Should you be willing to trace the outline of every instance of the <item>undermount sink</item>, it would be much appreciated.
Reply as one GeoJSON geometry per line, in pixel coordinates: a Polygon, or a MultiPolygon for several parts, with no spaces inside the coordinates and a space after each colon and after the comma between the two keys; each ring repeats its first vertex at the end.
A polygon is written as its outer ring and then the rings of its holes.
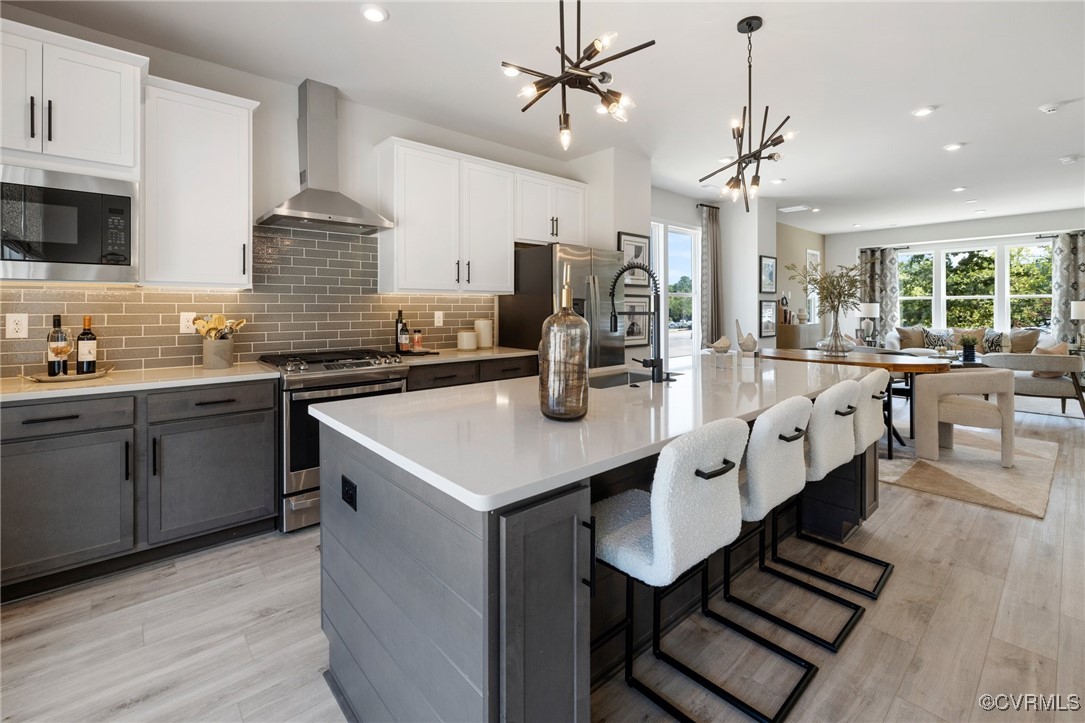
{"type": "Polygon", "coordinates": [[[589,377],[588,384],[590,388],[600,389],[642,383],[651,383],[651,375],[637,372],[621,372],[609,374],[589,377]]]}

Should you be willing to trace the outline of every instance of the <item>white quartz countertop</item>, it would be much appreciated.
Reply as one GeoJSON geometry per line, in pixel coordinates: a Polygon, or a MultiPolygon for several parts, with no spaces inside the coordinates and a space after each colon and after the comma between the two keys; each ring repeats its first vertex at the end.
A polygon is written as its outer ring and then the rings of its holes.
{"type": "Polygon", "coordinates": [[[402,356],[403,360],[410,366],[415,366],[445,363],[471,361],[480,361],[492,359],[534,356],[538,354],[538,350],[510,348],[497,346],[489,348],[473,350],[443,349],[437,354],[433,354],[422,356],[402,356]]]}
{"type": "Polygon", "coordinates": [[[538,377],[532,377],[311,405],[310,414],[337,431],[479,512],[498,509],[658,452],[669,440],[711,421],[732,416],[750,420],[778,402],[796,395],[812,396],[841,380],[862,378],[872,369],[829,364],[763,360],[758,366],[717,368],[711,355],[701,355],[673,383],[590,389],[588,414],[579,421],[564,422],[547,419],[539,412],[538,377]]]}
{"type": "Polygon", "coordinates": [[[57,383],[40,383],[16,377],[0,379],[0,402],[5,403],[30,400],[41,400],[120,392],[251,381],[265,379],[277,379],[281,376],[277,370],[256,362],[236,364],[231,368],[215,370],[198,367],[176,367],[148,370],[115,371],[97,379],[57,383]]]}

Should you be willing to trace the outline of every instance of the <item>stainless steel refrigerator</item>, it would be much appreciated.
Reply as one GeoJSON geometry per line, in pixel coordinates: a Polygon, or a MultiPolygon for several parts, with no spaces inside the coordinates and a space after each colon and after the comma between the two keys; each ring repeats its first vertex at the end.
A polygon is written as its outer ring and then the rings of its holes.
{"type": "MultiPolygon", "coordinates": [[[[498,296],[499,321],[498,326],[499,343],[503,346],[522,348],[537,348],[541,338],[541,328],[544,320],[558,309],[564,266],[569,264],[574,310],[589,322],[590,330],[589,366],[593,368],[625,364],[625,329],[627,317],[619,317],[618,332],[610,332],[610,306],[609,293],[611,283],[624,261],[624,254],[619,251],[607,251],[569,244],[553,244],[546,246],[516,248],[515,253],[515,294],[498,296]]],[[[614,290],[616,311],[624,311],[624,277],[614,290]]]]}

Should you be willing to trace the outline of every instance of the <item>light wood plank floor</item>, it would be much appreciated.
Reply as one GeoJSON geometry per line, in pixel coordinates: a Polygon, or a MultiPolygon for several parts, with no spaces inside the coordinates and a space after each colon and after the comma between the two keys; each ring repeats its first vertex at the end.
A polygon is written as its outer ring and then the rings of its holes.
{"type": "MultiPolygon", "coordinates": [[[[1017,435],[1060,442],[1056,476],[1046,519],[1040,521],[882,484],[882,507],[848,544],[896,562],[897,569],[879,602],[855,598],[869,609],[841,653],[833,656],[717,598],[712,607],[817,663],[822,669],[789,719],[798,721],[1085,720],[1085,713],[984,713],[975,703],[982,692],[1085,694],[1085,422],[1080,418],[1018,413],[1017,435]]],[[[327,664],[327,646],[319,625],[319,535],[315,529],[285,536],[269,534],[8,605],[0,609],[0,711],[3,721],[338,721],[343,719],[321,676],[327,664]]],[[[722,680],[765,709],[774,709],[796,671],[695,614],[664,638],[664,648],[722,680]]],[[[749,571],[738,578],[735,591],[826,634],[842,619],[835,610],[796,588],[749,571]]],[[[745,720],[743,716],[645,655],[637,660],[637,674],[704,720],[745,720]]],[[[624,684],[619,675],[593,693],[593,720],[664,720],[661,712],[624,684]]],[[[791,555],[862,580],[871,570],[833,553],[802,553],[796,545],[791,555]]]]}

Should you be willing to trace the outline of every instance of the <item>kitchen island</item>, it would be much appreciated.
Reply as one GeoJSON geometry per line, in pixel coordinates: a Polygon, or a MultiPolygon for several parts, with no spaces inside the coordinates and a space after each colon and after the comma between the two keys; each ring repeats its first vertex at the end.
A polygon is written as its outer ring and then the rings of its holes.
{"type": "Polygon", "coordinates": [[[675,382],[654,385],[647,382],[590,391],[588,416],[572,423],[548,420],[538,411],[537,377],[316,405],[309,412],[321,421],[322,624],[330,642],[330,676],[359,719],[589,719],[590,676],[590,512],[592,479],[653,457],[669,440],[713,420],[734,416],[751,421],[775,403],[796,395],[812,396],[841,380],[862,378],[868,369],[833,365],[762,361],[758,366],[717,368],[711,355],[702,355],[675,382]]]}

